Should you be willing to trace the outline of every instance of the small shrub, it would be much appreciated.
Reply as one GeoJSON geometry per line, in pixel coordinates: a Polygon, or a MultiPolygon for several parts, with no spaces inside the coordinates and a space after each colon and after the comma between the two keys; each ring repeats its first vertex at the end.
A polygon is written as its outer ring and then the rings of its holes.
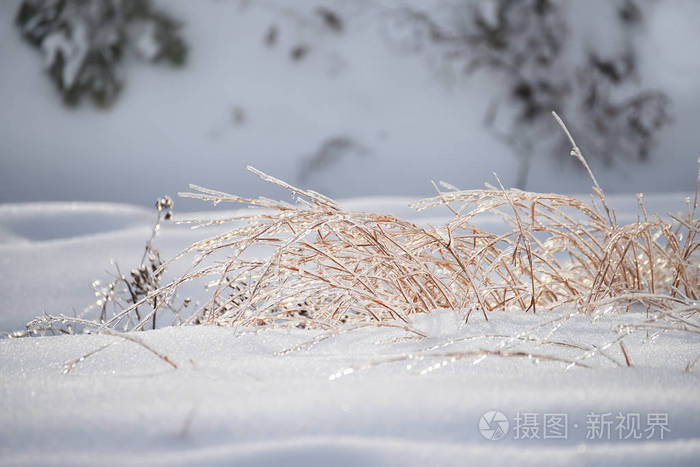
{"type": "Polygon", "coordinates": [[[99,107],[108,107],[113,103],[124,85],[123,69],[124,57],[130,51],[143,60],[150,62],[166,62],[179,66],[184,64],[188,48],[179,33],[180,24],[168,15],[154,8],[150,0],[118,0],[114,1],[66,0],[24,0],[19,7],[15,20],[23,37],[43,54],[49,75],[61,94],[66,105],[78,105],[83,96],[89,96],[99,107]]]}

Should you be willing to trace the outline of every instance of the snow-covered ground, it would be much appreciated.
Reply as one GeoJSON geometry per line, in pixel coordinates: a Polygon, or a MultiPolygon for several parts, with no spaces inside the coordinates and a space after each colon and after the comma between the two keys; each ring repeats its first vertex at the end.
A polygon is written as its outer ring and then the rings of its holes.
{"type": "MultiPolygon", "coordinates": [[[[498,84],[478,75],[457,83],[440,74],[424,54],[398,50],[387,36],[384,13],[402,0],[248,1],[158,2],[184,21],[184,35],[191,47],[188,65],[179,71],[130,62],[123,94],[108,113],[86,106],[66,111],[42,70],[41,55],[22,42],[12,22],[19,0],[0,1],[0,331],[11,333],[39,314],[73,314],[96,300],[90,283],[111,278],[115,263],[127,270],[139,262],[155,216],[152,204],[162,194],[172,195],[193,183],[246,196],[281,196],[242,169],[249,163],[283,179],[339,197],[352,209],[384,212],[425,223],[440,224],[447,212],[414,213],[407,205],[419,196],[433,194],[429,179],[443,179],[463,188],[481,187],[496,171],[507,186],[514,182],[517,158],[482,127],[483,115],[498,84]],[[339,142],[339,159],[322,171],[303,174],[304,163],[327,142],[339,142]],[[342,35],[323,28],[314,8],[328,4],[345,20],[342,35]],[[310,47],[304,60],[290,60],[290,49],[301,44],[310,47]],[[263,39],[271,26],[278,27],[278,43],[269,48],[263,39]]],[[[138,344],[100,334],[0,340],[0,465],[549,465],[696,465],[700,456],[700,368],[687,372],[685,366],[700,355],[700,343],[690,335],[662,334],[651,343],[641,338],[625,340],[633,367],[619,367],[598,353],[583,361],[592,369],[524,357],[425,357],[426,348],[450,342],[439,349],[467,352],[501,348],[539,355],[553,349],[492,336],[516,334],[560,315],[493,313],[488,324],[476,313],[464,327],[460,309],[414,319],[410,325],[428,335],[427,339],[397,339],[407,334],[392,328],[360,329],[294,349],[320,335],[311,330],[269,330],[253,334],[229,328],[166,326],[137,336],[177,364],[176,370],[138,344]],[[64,364],[110,344],[64,374],[64,364]],[[499,420],[508,420],[508,430],[500,441],[493,438],[499,420]],[[560,420],[566,415],[566,436],[544,421],[560,420]],[[481,416],[500,411],[505,419],[481,416]]],[[[601,168],[591,159],[601,184],[609,193],[658,192],[645,198],[649,213],[681,209],[684,193],[694,189],[700,133],[697,129],[700,62],[689,46],[698,39],[698,1],[653,2],[640,64],[645,85],[666,87],[674,102],[675,122],[664,131],[649,163],[601,168]]],[[[591,183],[574,165],[536,156],[528,188],[540,191],[588,192],[591,183]]],[[[613,324],[641,318],[633,313],[625,316],[574,317],[554,336],[603,346],[611,340],[613,324]]],[[[204,233],[166,222],[156,242],[166,259],[201,237],[204,233]]],[[[634,196],[609,196],[621,223],[636,219],[634,196]]],[[[197,201],[176,199],[175,212],[206,209],[197,201]]],[[[605,350],[615,361],[624,361],[618,346],[605,350]]],[[[584,16],[605,4],[585,2],[584,16]]],[[[561,358],[574,358],[574,354],[558,348],[561,358]]],[[[183,217],[210,216],[192,211],[183,217]]]]}
{"type": "MultiPolygon", "coordinates": [[[[434,349],[468,351],[499,348],[504,339],[485,335],[513,335],[559,315],[492,313],[488,323],[475,314],[464,327],[461,311],[444,311],[412,319],[411,326],[429,336],[424,339],[396,339],[407,335],[393,328],[356,330],[295,349],[320,335],[315,331],[296,329],[257,332],[215,327],[167,327],[137,334],[144,342],[177,364],[176,370],[139,345],[106,335],[83,335],[0,340],[0,465],[484,465],[696,465],[700,452],[699,373],[683,371],[700,352],[700,342],[690,336],[663,334],[651,343],[641,337],[624,340],[633,367],[619,367],[599,355],[580,361],[593,369],[523,357],[411,358],[431,347],[453,340],[452,345],[434,349]],[[480,418],[489,411],[500,411],[508,421],[508,432],[498,441],[480,418]],[[110,344],[64,374],[64,364],[110,344]],[[544,422],[566,416],[566,433],[544,422]],[[535,433],[540,439],[523,439],[535,433]]],[[[0,207],[0,329],[11,331],[42,312],[69,314],[93,302],[91,281],[107,278],[111,258],[126,268],[138,262],[155,213],[135,206],[85,203],[43,203],[0,207]]],[[[632,313],[624,317],[575,317],[551,337],[603,345],[611,339],[612,325],[639,318],[632,313]]],[[[440,222],[439,218],[414,215],[403,198],[366,198],[345,201],[346,206],[396,214],[425,222],[440,222]]],[[[156,243],[167,258],[203,234],[167,223],[156,243]]],[[[681,206],[682,195],[649,196],[649,209],[663,213],[681,206]]],[[[517,344],[507,348],[551,355],[551,347],[517,344]]],[[[611,200],[618,209],[634,206],[631,197],[611,200]]],[[[610,348],[607,354],[621,362],[620,348],[610,348]]],[[[564,350],[555,353],[563,357],[575,355],[564,350]]]]}

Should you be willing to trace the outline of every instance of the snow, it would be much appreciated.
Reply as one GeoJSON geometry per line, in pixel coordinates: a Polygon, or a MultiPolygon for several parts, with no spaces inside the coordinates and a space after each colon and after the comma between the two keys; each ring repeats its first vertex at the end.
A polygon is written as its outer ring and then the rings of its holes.
{"type": "MultiPolygon", "coordinates": [[[[384,212],[425,224],[442,225],[451,213],[437,210],[415,213],[408,203],[433,194],[429,179],[444,180],[462,188],[481,187],[496,171],[507,186],[516,178],[517,158],[482,127],[482,119],[495,83],[480,75],[455,83],[415,48],[386,11],[402,1],[264,1],[157,2],[182,20],[190,54],[182,71],[127,62],[125,90],[108,113],[86,106],[67,111],[46,75],[40,54],[22,42],[12,22],[19,0],[0,2],[0,231],[0,331],[11,332],[42,313],[71,315],[94,302],[93,280],[110,280],[117,264],[126,270],[139,262],[155,219],[154,200],[187,189],[188,182],[245,196],[288,197],[243,170],[248,163],[277,177],[342,199],[348,209],[384,212]],[[342,33],[327,29],[314,9],[321,4],[331,7],[344,19],[342,33]],[[303,178],[300,171],[323,155],[334,163],[303,178]],[[303,60],[292,61],[289,51],[300,44],[310,48],[303,60]],[[268,47],[263,40],[271,25],[278,28],[276,45],[268,47]]],[[[571,311],[532,315],[492,313],[488,322],[476,311],[464,325],[465,310],[446,310],[413,318],[408,325],[427,336],[419,340],[396,328],[362,328],[308,344],[321,333],[301,329],[252,332],[221,327],[167,327],[138,334],[139,339],[177,364],[176,370],[140,345],[113,336],[93,335],[0,339],[0,465],[552,465],[696,465],[700,456],[700,368],[686,373],[685,366],[700,355],[700,342],[690,334],[663,334],[650,343],[640,337],[625,341],[633,367],[619,367],[597,353],[586,360],[593,369],[536,359],[549,348],[484,335],[513,335],[571,311]],[[668,414],[670,430],[663,439],[587,439],[586,423],[590,413],[668,414]],[[512,429],[517,413],[566,413],[570,424],[567,439],[517,440],[512,429]],[[415,358],[429,348],[477,353],[484,349],[522,349],[536,357],[415,358]],[[489,441],[478,432],[480,416],[493,409],[505,413],[511,425],[505,440],[489,441]],[[65,364],[108,345],[65,373],[65,364]]],[[[683,200],[694,187],[700,134],[697,125],[700,61],[684,45],[698,42],[699,2],[682,0],[652,4],[640,69],[646,85],[667,87],[674,101],[675,121],[663,133],[649,163],[604,168],[591,161],[610,202],[622,223],[636,220],[636,199],[627,193],[643,191],[648,212],[666,213],[684,208],[683,200]]],[[[591,181],[572,165],[536,155],[529,190],[589,193],[591,181]]],[[[624,316],[573,317],[554,334],[560,338],[606,345],[615,325],[644,318],[632,312],[624,316]]],[[[166,222],[155,242],[166,259],[219,227],[201,231],[166,222]]],[[[233,213],[220,209],[211,212],[199,201],[175,199],[176,219],[226,217],[233,213]]],[[[596,6],[588,2],[573,12],[597,24],[596,6]]],[[[480,227],[498,230],[498,219],[484,215],[480,227]]],[[[602,23],[592,39],[609,40],[602,23]]],[[[151,51],[148,41],[137,44],[147,56],[151,51]]],[[[619,347],[606,351],[621,362],[619,347]]],[[[561,358],[575,358],[573,353],[559,348],[561,358]]]]}
{"type": "Polygon", "coordinates": [[[69,88],[73,86],[87,51],[87,47],[84,45],[86,40],[86,33],[84,25],[79,22],[74,23],[76,39],[72,42],[68,40],[65,32],[59,31],[48,35],[41,45],[42,49],[46,55],[46,69],[48,69],[54,64],[57,59],[57,54],[61,54],[61,59],[65,60],[66,63],[61,80],[63,88],[69,88]]]}
{"type": "MultiPolygon", "coordinates": [[[[62,375],[62,363],[114,340],[106,336],[57,337],[2,341],[3,396],[2,426],[13,428],[2,437],[3,460],[8,464],[66,462],[80,464],[98,460],[112,464],[135,462],[146,464],[263,464],[286,458],[291,465],[354,464],[460,464],[466,458],[482,465],[497,465],[520,455],[528,466],[539,462],[566,461],[575,465],[596,464],[601,460],[619,464],[639,461],[645,464],[676,462],[691,464],[700,451],[700,414],[697,408],[697,377],[683,373],[673,362],[658,361],[646,368],[563,371],[560,366],[485,360],[476,366],[466,362],[420,376],[395,366],[372,369],[332,381],[327,376],[358,361],[369,361],[397,351],[393,347],[371,343],[381,336],[373,332],[331,342],[300,354],[277,357],[273,352],[309,338],[305,332],[269,332],[239,336],[231,328],[168,328],[143,334],[145,341],[181,365],[176,371],[135,345],[120,341],[82,363],[70,375],[62,375]],[[574,430],[569,441],[526,441],[497,444],[481,439],[475,425],[480,415],[492,407],[512,416],[517,411],[564,412],[583,425],[587,411],[668,411],[672,430],[663,442],[585,442],[583,429],[574,430]]],[[[494,316],[488,327],[506,331],[513,325],[532,324],[532,317],[494,316]]]]}
{"type": "MultiPolygon", "coordinates": [[[[301,181],[300,167],[327,142],[344,137],[367,151],[346,153],[339,161],[303,180],[304,185],[338,198],[365,195],[431,195],[428,179],[446,180],[462,188],[480,187],[497,172],[507,187],[515,181],[518,158],[483,127],[483,116],[499,84],[488,76],[475,76],[459,81],[447,78],[424,54],[399,46],[403,40],[391,26],[393,1],[299,1],[291,2],[210,1],[203,7],[187,1],[162,2],[165,10],[184,21],[183,35],[191,46],[187,65],[181,70],[130,62],[125,65],[126,88],[113,108],[102,113],[88,105],[67,112],[43,71],[40,55],[21,40],[11,22],[19,0],[0,3],[0,57],[5,65],[0,80],[0,202],[61,200],[106,201],[148,205],[164,193],[172,196],[190,183],[242,194],[271,194],[243,169],[248,163],[292,183],[301,181]],[[345,26],[340,34],[324,26],[315,9],[322,3],[340,14],[345,26]],[[310,48],[304,60],[290,60],[290,50],[302,43],[310,48]],[[277,42],[272,48],[265,45],[265,35],[272,25],[278,28],[277,42]]],[[[668,37],[690,44],[697,42],[697,2],[655,2],[650,9],[641,75],[649,77],[643,85],[667,87],[674,102],[675,122],[664,130],[648,164],[620,164],[611,168],[601,167],[590,157],[603,188],[614,192],[692,191],[700,136],[695,129],[699,103],[697,77],[700,61],[668,37]]],[[[557,162],[543,154],[535,157],[528,188],[539,191],[588,192],[590,185],[581,170],[565,157],[557,162]]],[[[588,1],[576,17],[598,22],[595,8],[588,1]]],[[[179,204],[178,209],[200,209],[187,199],[179,204]]],[[[594,30],[598,38],[611,38],[607,31],[594,30]]],[[[560,132],[553,120],[551,132],[560,132]]],[[[420,6],[435,2],[412,2],[420,6]]]]}
{"type": "MultiPolygon", "coordinates": [[[[177,364],[177,370],[139,345],[106,334],[0,339],[0,465],[272,465],[282,463],[289,465],[502,465],[512,463],[527,465],[695,465],[700,454],[700,409],[698,403],[698,373],[683,370],[700,352],[700,342],[690,336],[662,334],[652,343],[640,337],[625,341],[633,367],[618,367],[598,354],[585,361],[592,369],[528,358],[411,358],[426,349],[472,351],[501,348],[546,353],[547,348],[484,335],[513,335],[566,313],[491,313],[488,322],[477,312],[464,325],[464,310],[446,310],[412,318],[408,325],[427,336],[423,339],[406,339],[407,334],[396,328],[363,328],[344,332],[310,345],[321,332],[298,329],[260,331],[204,326],[160,329],[138,333],[139,339],[177,364]],[[586,439],[588,418],[591,413],[639,413],[644,423],[648,414],[667,414],[669,430],[662,439],[618,440],[586,439]],[[517,413],[566,413],[570,424],[567,439],[515,440],[513,426],[517,413]],[[505,439],[490,442],[477,430],[480,417],[491,409],[506,414],[512,427],[505,439]],[[109,344],[64,374],[65,364],[109,344]]],[[[0,296],[0,329],[11,331],[42,312],[67,313],[93,302],[90,282],[106,277],[110,258],[127,267],[139,261],[144,242],[148,238],[155,211],[133,206],[101,203],[38,203],[25,205],[5,205],[0,208],[0,296]]],[[[623,316],[573,317],[553,336],[601,345],[611,340],[613,325],[641,319],[635,312],[623,316]]],[[[412,215],[406,197],[364,198],[343,201],[347,207],[393,213],[424,222],[440,222],[440,213],[412,215]]],[[[167,258],[205,233],[182,225],[165,224],[156,244],[167,258]]],[[[648,204],[662,213],[681,205],[681,195],[649,195],[648,204]]],[[[618,197],[610,200],[618,209],[635,206],[633,197],[618,197]]],[[[609,355],[621,360],[620,349],[610,348],[609,355]]],[[[200,218],[210,214],[202,212],[179,217],[200,218]]],[[[554,327],[546,325],[538,336],[543,336],[554,327]]],[[[216,216],[232,213],[216,209],[216,216]]]]}
{"type": "Polygon", "coordinates": [[[155,27],[153,23],[146,23],[142,24],[137,24],[135,28],[137,30],[132,32],[137,38],[135,41],[135,46],[139,54],[145,59],[151,61],[155,60],[156,56],[160,51],[160,47],[155,37],[155,27]]]}

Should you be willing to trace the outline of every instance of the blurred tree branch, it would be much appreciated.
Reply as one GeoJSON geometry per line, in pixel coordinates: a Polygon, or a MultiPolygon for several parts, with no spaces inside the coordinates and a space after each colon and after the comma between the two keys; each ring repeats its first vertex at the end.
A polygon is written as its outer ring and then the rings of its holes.
{"type": "Polygon", "coordinates": [[[556,154],[568,154],[568,142],[551,130],[550,111],[555,110],[565,116],[578,135],[589,135],[581,144],[608,165],[618,158],[647,161],[659,130],[671,121],[670,100],[662,90],[640,89],[636,39],[642,30],[645,4],[630,0],[612,1],[614,20],[622,39],[616,50],[597,50],[595,46],[576,43],[571,33],[572,16],[568,10],[570,4],[548,0],[492,0],[486,1],[458,0],[430,10],[402,7],[391,11],[388,16],[394,36],[401,36],[402,45],[416,51],[428,48],[438,53],[451,68],[462,74],[484,71],[500,79],[506,86],[505,91],[493,98],[484,120],[495,136],[513,148],[519,158],[516,186],[525,188],[533,154],[544,147],[556,154]]]}
{"type": "Polygon", "coordinates": [[[188,48],[179,33],[180,24],[168,15],[154,8],[150,0],[23,0],[14,19],[23,37],[43,54],[49,75],[62,95],[65,105],[77,105],[83,96],[89,96],[99,107],[109,107],[114,101],[124,85],[123,68],[125,54],[130,51],[143,60],[150,62],[165,62],[179,66],[184,64],[188,48]]]}

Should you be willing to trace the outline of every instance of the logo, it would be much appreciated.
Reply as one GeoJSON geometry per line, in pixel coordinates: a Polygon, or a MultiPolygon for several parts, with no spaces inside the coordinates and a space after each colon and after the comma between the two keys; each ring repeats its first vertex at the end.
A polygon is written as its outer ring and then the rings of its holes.
{"type": "Polygon", "coordinates": [[[507,417],[500,411],[488,411],[481,416],[479,420],[478,427],[481,434],[485,439],[495,441],[502,439],[508,432],[509,428],[509,422],[507,417]]]}

